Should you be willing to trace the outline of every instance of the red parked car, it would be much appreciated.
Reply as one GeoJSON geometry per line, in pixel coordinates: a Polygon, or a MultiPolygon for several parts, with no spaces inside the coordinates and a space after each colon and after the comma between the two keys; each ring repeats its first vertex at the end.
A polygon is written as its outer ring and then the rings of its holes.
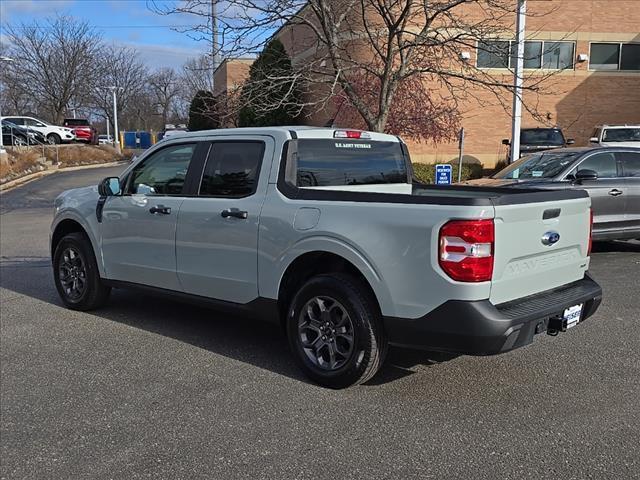
{"type": "Polygon", "coordinates": [[[97,131],[90,123],[87,119],[69,118],[64,120],[63,125],[66,127],[73,129],[74,133],[76,136],[76,141],[79,141],[91,144],[98,144],[98,136],[97,131]]]}

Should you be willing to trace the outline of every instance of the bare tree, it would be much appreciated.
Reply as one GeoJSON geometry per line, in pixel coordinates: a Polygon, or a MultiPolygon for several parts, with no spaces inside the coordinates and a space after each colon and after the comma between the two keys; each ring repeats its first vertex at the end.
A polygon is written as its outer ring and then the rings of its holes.
{"type": "Polygon", "coordinates": [[[99,70],[96,61],[102,40],[100,34],[91,28],[87,22],[80,21],[71,17],[57,16],[42,23],[35,21],[31,23],[5,27],[10,46],[9,55],[18,61],[12,68],[15,81],[19,82],[21,91],[37,101],[48,118],[55,123],[61,123],[70,104],[90,96],[92,87],[97,79],[99,70]]]}
{"type": "Polygon", "coordinates": [[[190,100],[200,91],[204,91],[213,92],[213,74],[211,66],[211,57],[206,55],[202,55],[198,57],[190,59],[183,65],[181,75],[181,82],[184,87],[184,97],[190,100]]]}
{"type": "Polygon", "coordinates": [[[178,75],[174,69],[170,68],[161,68],[153,73],[148,80],[148,87],[151,94],[156,111],[161,116],[163,127],[172,117],[185,118],[186,116],[184,109],[183,102],[180,97],[181,90],[181,86],[178,75]]]}
{"type": "Polygon", "coordinates": [[[142,97],[146,95],[145,89],[148,75],[148,70],[140,59],[136,50],[126,47],[112,45],[103,48],[99,55],[98,63],[100,70],[100,75],[93,88],[90,98],[90,104],[97,110],[98,114],[104,118],[113,125],[113,99],[111,87],[116,87],[116,95],[119,112],[123,112],[119,116],[121,126],[125,128],[139,127],[136,125],[127,125],[135,122],[138,116],[129,112],[138,108],[137,104],[145,102],[142,97]]]}
{"type": "MultiPolygon", "coordinates": [[[[460,100],[474,97],[481,103],[486,96],[479,93],[487,90],[494,94],[496,100],[508,108],[512,90],[512,75],[497,75],[480,68],[463,53],[479,51],[491,56],[502,57],[504,53],[483,42],[492,38],[504,38],[505,31],[513,31],[515,0],[227,0],[218,13],[224,54],[231,56],[257,54],[272,35],[285,37],[289,27],[298,30],[294,40],[288,43],[294,69],[288,78],[269,78],[270,84],[285,83],[298,85],[306,93],[298,107],[310,116],[322,110],[330,112],[338,105],[349,105],[361,118],[369,130],[386,131],[391,117],[400,118],[403,114],[393,107],[400,92],[410,92],[420,85],[420,98],[428,102],[421,119],[423,124],[435,111],[451,112],[457,108],[460,100]],[[368,81],[368,87],[363,89],[363,77],[368,81]]],[[[203,35],[209,22],[207,6],[210,0],[182,0],[175,3],[153,3],[152,8],[164,14],[189,13],[203,20],[192,31],[203,35]]],[[[525,84],[525,91],[542,92],[542,86],[549,75],[536,72],[530,75],[525,84]]],[[[281,107],[281,105],[261,106],[265,109],[281,107]]],[[[421,113],[414,108],[410,115],[421,113]]],[[[507,60],[512,52],[506,51],[507,60]]]]}

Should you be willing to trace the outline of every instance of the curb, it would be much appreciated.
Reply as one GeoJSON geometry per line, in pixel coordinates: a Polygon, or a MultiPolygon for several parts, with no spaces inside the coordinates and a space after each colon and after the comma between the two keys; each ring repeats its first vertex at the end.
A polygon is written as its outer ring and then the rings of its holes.
{"type": "Polygon", "coordinates": [[[5,192],[31,182],[31,181],[60,172],[75,171],[80,170],[112,167],[126,164],[130,162],[126,161],[121,161],[99,164],[94,164],[77,166],[60,168],[52,168],[26,175],[22,177],[12,180],[0,185],[0,192],[5,192]]]}

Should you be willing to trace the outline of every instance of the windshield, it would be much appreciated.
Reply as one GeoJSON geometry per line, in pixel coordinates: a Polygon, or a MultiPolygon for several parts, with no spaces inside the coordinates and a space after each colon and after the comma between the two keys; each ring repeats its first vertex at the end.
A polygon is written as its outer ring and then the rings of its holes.
{"type": "Polygon", "coordinates": [[[408,183],[405,157],[400,142],[386,142],[366,140],[342,139],[299,139],[297,143],[297,175],[296,182],[298,187],[360,185],[391,183],[408,183]]]}
{"type": "Polygon", "coordinates": [[[522,130],[520,141],[522,145],[556,145],[561,146],[565,144],[565,140],[560,130],[552,129],[532,129],[530,130],[522,130]]]}
{"type": "Polygon", "coordinates": [[[602,142],[640,142],[640,128],[618,128],[614,129],[605,129],[602,142]]]}
{"type": "Polygon", "coordinates": [[[579,158],[581,152],[555,153],[544,153],[533,155],[521,159],[497,173],[491,178],[506,179],[521,179],[544,178],[552,178],[557,176],[579,158]]]}

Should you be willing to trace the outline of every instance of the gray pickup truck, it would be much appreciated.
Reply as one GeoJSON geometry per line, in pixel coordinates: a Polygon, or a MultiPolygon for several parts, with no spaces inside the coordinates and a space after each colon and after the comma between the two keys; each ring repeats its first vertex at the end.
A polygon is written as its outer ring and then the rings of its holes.
{"type": "Polygon", "coordinates": [[[51,235],[51,250],[56,287],[66,307],[79,310],[95,309],[106,301],[112,288],[135,287],[251,314],[280,324],[286,332],[295,360],[310,378],[326,387],[341,388],[367,381],[379,370],[389,345],[475,355],[497,354],[530,344],[536,334],[563,332],[592,315],[601,303],[601,288],[587,275],[590,251],[590,199],[585,191],[431,186],[415,183],[406,145],[395,136],[352,130],[277,127],[193,132],[172,137],[152,147],[117,177],[104,179],[99,185],[63,192],[56,200],[51,235]]]}

